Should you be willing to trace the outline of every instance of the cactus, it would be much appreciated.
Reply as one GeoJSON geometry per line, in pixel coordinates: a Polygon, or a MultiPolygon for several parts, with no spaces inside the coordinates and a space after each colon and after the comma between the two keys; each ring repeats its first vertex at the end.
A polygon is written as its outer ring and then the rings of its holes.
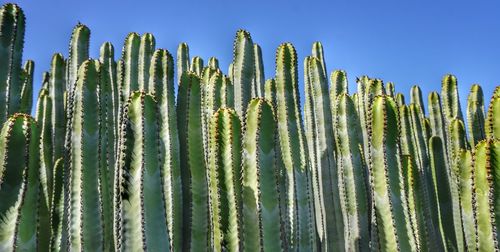
{"type": "Polygon", "coordinates": [[[217,58],[215,57],[210,57],[208,63],[208,67],[214,69],[218,69],[219,67],[219,62],[217,58]]]}
{"type": "MultiPolygon", "coordinates": [[[[439,220],[439,228],[447,250],[454,251],[463,251],[463,247],[459,249],[461,236],[456,237],[455,230],[456,228],[454,219],[453,210],[452,193],[451,189],[453,181],[450,181],[445,162],[445,154],[441,138],[437,136],[432,136],[429,141],[429,149],[431,169],[432,185],[433,190],[431,192],[436,200],[435,205],[438,206],[434,214],[438,215],[437,219],[439,220]]],[[[461,225],[457,227],[461,230],[461,225]]]]}
{"type": "Polygon", "coordinates": [[[30,60],[28,60],[25,64],[22,70],[21,74],[22,90],[21,88],[20,101],[19,112],[28,114],[31,112],[33,100],[32,95],[33,97],[33,82],[34,66],[34,62],[30,60]]]}
{"type": "Polygon", "coordinates": [[[116,76],[113,54],[114,54],[112,45],[106,42],[101,48],[101,57],[99,67],[99,80],[98,84],[99,92],[99,131],[100,137],[99,141],[100,151],[100,170],[99,175],[100,193],[102,204],[103,229],[105,245],[103,249],[109,251],[114,250],[113,237],[113,216],[112,209],[114,169],[115,163],[116,137],[118,134],[116,125],[117,111],[117,100],[115,76],[116,76]]]}
{"type": "Polygon", "coordinates": [[[415,85],[411,87],[411,91],[410,102],[412,104],[414,104],[419,107],[419,111],[423,114],[425,114],[425,109],[422,96],[422,92],[419,86],[415,85]]]}
{"type": "Polygon", "coordinates": [[[400,180],[402,176],[402,169],[401,152],[399,144],[399,134],[398,130],[389,130],[388,125],[398,125],[398,112],[395,101],[391,97],[385,96],[378,96],[374,98],[371,113],[371,125],[372,131],[370,135],[370,144],[371,148],[370,163],[371,174],[373,183],[375,213],[378,232],[378,243],[381,251],[393,251],[397,249],[404,251],[416,251],[416,244],[409,223],[409,217],[407,214],[407,205],[404,188],[405,187],[401,187],[400,180]]]}
{"type": "Polygon", "coordinates": [[[150,68],[151,58],[155,50],[155,46],[156,44],[155,39],[153,35],[149,33],[146,33],[141,36],[139,49],[138,68],[138,78],[139,90],[143,90],[147,92],[152,88],[149,85],[149,74],[150,68]]]}
{"type": "Polygon", "coordinates": [[[346,251],[365,251],[369,250],[369,241],[370,237],[369,230],[369,219],[368,186],[366,178],[366,169],[364,161],[362,157],[362,141],[360,133],[361,129],[353,100],[346,94],[342,94],[338,96],[337,111],[337,142],[339,170],[339,176],[343,176],[344,198],[348,219],[346,225],[349,230],[349,234],[346,238],[346,251]]]}
{"type": "Polygon", "coordinates": [[[34,119],[25,114],[15,114],[8,119],[3,126],[0,135],[0,220],[0,251],[15,251],[16,249],[30,251],[35,251],[40,240],[38,235],[41,227],[37,226],[38,212],[38,207],[44,200],[40,193],[40,184],[44,178],[45,173],[40,169],[39,140],[39,130],[34,119]]]}
{"type": "Polygon", "coordinates": [[[312,53],[311,51],[312,56],[317,58],[319,61],[321,66],[322,74],[323,76],[327,76],[326,64],[325,62],[323,50],[323,47],[321,43],[321,42],[316,41],[318,42],[314,42],[312,46],[312,53]]]}
{"type": "Polygon", "coordinates": [[[3,124],[7,119],[9,115],[19,111],[21,104],[22,84],[23,80],[22,57],[24,43],[25,23],[25,18],[23,10],[15,4],[5,4],[0,9],[0,67],[0,94],[0,124],[3,124]]]}
{"type": "Polygon", "coordinates": [[[405,105],[405,99],[404,95],[400,93],[396,93],[394,99],[395,97],[396,103],[399,105],[397,106],[401,106],[405,105]]]}
{"type": "Polygon", "coordinates": [[[177,65],[176,67],[177,73],[177,84],[180,85],[180,83],[181,77],[184,72],[189,71],[190,67],[189,46],[185,43],[181,43],[178,45],[176,61],[177,65]]]}
{"type": "MultiPolygon", "coordinates": [[[[396,98],[395,95],[396,95],[395,90],[395,86],[393,82],[387,82],[386,85],[386,94],[391,97],[396,98]]],[[[399,103],[398,106],[400,105],[399,103]]]]}
{"type": "Polygon", "coordinates": [[[472,156],[471,151],[462,149],[460,149],[456,154],[456,159],[453,163],[455,164],[454,170],[457,170],[459,173],[459,178],[460,206],[466,247],[468,251],[475,251],[477,247],[476,244],[476,230],[474,217],[473,200],[473,189],[472,176],[473,172],[472,167],[472,156]]]}
{"type": "Polygon", "coordinates": [[[468,129],[470,145],[474,146],[480,141],[486,138],[485,127],[485,122],[484,101],[482,88],[478,84],[474,84],[471,88],[468,98],[467,103],[467,115],[468,129]]]}
{"type": "Polygon", "coordinates": [[[103,234],[102,205],[99,184],[99,175],[102,171],[100,149],[95,147],[99,145],[100,132],[99,125],[99,103],[98,96],[99,78],[98,74],[99,64],[96,60],[86,60],[81,65],[78,72],[78,79],[72,92],[73,96],[71,99],[73,103],[70,108],[68,113],[71,117],[69,124],[69,131],[67,139],[69,182],[68,194],[69,210],[69,243],[71,250],[103,250],[103,234]]]}
{"type": "Polygon", "coordinates": [[[180,144],[181,172],[183,187],[183,250],[194,251],[205,250],[209,245],[208,234],[208,191],[207,172],[204,157],[202,126],[202,117],[201,90],[200,79],[195,72],[185,72],[182,77],[178,95],[177,110],[177,115],[179,134],[179,139],[185,139],[180,144]]]}
{"type": "Polygon", "coordinates": [[[115,195],[118,205],[116,216],[119,223],[116,232],[119,240],[117,250],[134,251],[150,250],[155,251],[170,251],[170,240],[168,232],[164,198],[164,190],[162,178],[161,158],[162,148],[158,139],[159,133],[159,116],[156,103],[153,97],[135,90],[131,95],[124,111],[124,116],[122,124],[121,141],[118,165],[119,172],[117,186],[115,195]]]}
{"type": "Polygon", "coordinates": [[[262,55],[262,51],[259,45],[254,43],[253,47],[254,53],[254,62],[255,60],[254,69],[254,78],[252,84],[252,97],[263,97],[264,95],[264,90],[265,78],[263,60],[262,55]]]}
{"type": "Polygon", "coordinates": [[[242,143],[242,221],[242,229],[243,239],[242,246],[244,251],[281,251],[286,249],[287,244],[285,244],[282,232],[282,221],[279,203],[279,192],[277,186],[279,172],[276,165],[277,133],[276,129],[277,127],[271,104],[262,99],[256,98],[250,101],[246,114],[245,128],[242,143]]]}
{"type": "Polygon", "coordinates": [[[500,165],[500,141],[491,139],[481,141],[477,144],[473,153],[472,170],[474,194],[473,200],[476,230],[477,251],[493,251],[498,249],[498,243],[499,235],[497,231],[499,226],[500,218],[498,208],[499,202],[498,173],[500,165]]]}
{"type": "Polygon", "coordinates": [[[50,76],[48,86],[49,95],[52,101],[52,116],[51,120],[52,128],[52,136],[53,154],[52,153],[53,163],[64,155],[64,138],[66,134],[66,114],[64,97],[66,80],[65,77],[65,62],[63,56],[60,54],[54,54],[52,58],[50,76]]]}
{"type": "Polygon", "coordinates": [[[442,90],[441,92],[443,108],[443,112],[445,119],[448,123],[454,118],[463,119],[459,100],[458,89],[457,79],[455,76],[448,74],[443,77],[442,82],[442,90]]]}
{"type": "Polygon", "coordinates": [[[192,58],[190,67],[190,71],[195,73],[200,77],[201,77],[204,64],[202,57],[196,56],[192,58]]]}
{"type": "Polygon", "coordinates": [[[488,138],[496,138],[500,139],[500,118],[499,114],[500,112],[500,88],[496,88],[495,92],[492,98],[491,99],[488,111],[486,122],[486,134],[488,138]]]}
{"type": "Polygon", "coordinates": [[[129,33],[126,38],[124,44],[122,52],[122,59],[124,63],[122,71],[123,71],[123,82],[121,88],[121,100],[123,104],[129,97],[132,92],[139,89],[139,55],[141,40],[140,36],[136,33],[129,33]]]}
{"type": "Polygon", "coordinates": [[[338,175],[335,153],[335,147],[334,134],[331,111],[327,80],[323,70],[321,61],[314,57],[308,57],[305,62],[306,84],[306,103],[304,108],[306,125],[306,131],[310,156],[312,167],[311,169],[313,194],[315,201],[316,220],[317,230],[325,248],[335,246],[331,238],[335,235],[335,219],[333,214],[326,214],[325,209],[334,209],[335,200],[330,195],[334,188],[338,188],[339,184],[334,184],[332,178],[337,177],[338,175]]]}
{"type": "Polygon", "coordinates": [[[179,142],[177,126],[177,117],[175,107],[174,86],[174,69],[173,60],[171,54],[165,50],[159,49],[154,52],[151,63],[150,70],[150,78],[149,82],[150,90],[158,103],[160,119],[160,139],[162,146],[163,183],[167,215],[167,219],[169,234],[172,241],[172,247],[176,249],[182,248],[182,186],[180,165],[179,158],[179,142]]]}
{"type": "Polygon", "coordinates": [[[64,166],[64,161],[61,157],[55,161],[54,168],[52,169],[53,173],[51,175],[53,183],[53,188],[51,201],[50,218],[50,246],[49,244],[50,251],[61,251],[61,247],[63,227],[62,223],[63,219],[64,207],[64,194],[63,190],[64,166]]]}
{"type": "MultiPolygon", "coordinates": [[[[330,90],[330,98],[332,113],[332,117],[335,117],[337,113],[336,112],[336,107],[337,103],[336,100],[339,95],[343,93],[348,93],[348,86],[347,75],[345,71],[341,70],[336,70],[331,73],[330,78],[331,85],[330,90]]],[[[335,124],[335,120],[333,123],[335,124]]]]}
{"type": "MultiPolygon", "coordinates": [[[[75,85],[76,85],[77,77],[80,65],[89,58],[90,29],[83,24],[79,23],[74,27],[72,34],[69,46],[69,56],[67,64],[66,89],[68,93],[68,97],[73,97],[72,93],[75,85]]],[[[68,102],[72,102],[69,99],[68,102]]]]}
{"type": "MultiPolygon", "coordinates": [[[[297,61],[297,57],[295,49],[290,43],[286,43],[279,46],[276,55],[276,101],[278,128],[278,133],[280,141],[282,159],[284,164],[284,169],[282,181],[286,186],[282,199],[286,201],[285,232],[292,248],[300,250],[311,250],[314,245],[313,234],[312,202],[310,200],[312,189],[309,183],[310,172],[306,158],[306,148],[303,133],[298,90],[297,61]]],[[[334,207],[340,206],[340,197],[338,193],[338,189],[334,186],[333,195],[334,207]]],[[[343,233],[343,228],[342,221],[336,219],[335,224],[338,232],[343,233]]],[[[335,236],[333,244],[343,244],[343,235],[335,236]]],[[[340,209],[332,209],[337,218],[341,213],[340,209]]],[[[334,185],[338,184],[334,177],[331,183],[334,185]]]]}
{"type": "Polygon", "coordinates": [[[242,215],[242,205],[241,170],[241,122],[238,116],[234,110],[226,108],[221,108],[211,117],[210,126],[210,152],[208,164],[209,173],[211,220],[212,243],[211,248],[215,251],[240,251],[241,228],[239,221],[242,215]]]}
{"type": "Polygon", "coordinates": [[[264,96],[266,99],[267,100],[272,103],[273,107],[277,106],[276,105],[276,84],[274,79],[267,79],[264,86],[264,96]]]}
{"type": "Polygon", "coordinates": [[[233,50],[233,59],[232,80],[234,87],[235,108],[240,116],[244,115],[245,106],[247,105],[252,95],[252,84],[255,73],[255,58],[252,39],[249,32],[242,30],[238,30],[234,41],[233,50]]]}

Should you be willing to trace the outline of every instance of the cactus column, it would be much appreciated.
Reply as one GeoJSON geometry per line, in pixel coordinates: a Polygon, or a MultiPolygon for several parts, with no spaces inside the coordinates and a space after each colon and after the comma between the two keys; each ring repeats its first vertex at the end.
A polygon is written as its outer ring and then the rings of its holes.
{"type": "Polygon", "coordinates": [[[164,190],[162,176],[161,154],[162,150],[158,139],[159,135],[159,114],[157,110],[157,105],[153,97],[137,91],[132,93],[124,112],[121,135],[121,142],[118,165],[119,173],[117,185],[115,196],[118,204],[115,221],[119,222],[116,232],[118,243],[117,250],[130,251],[170,251],[170,240],[168,232],[164,198],[164,190]]]}
{"type": "Polygon", "coordinates": [[[286,245],[283,240],[282,227],[282,222],[279,204],[279,195],[277,186],[278,182],[278,170],[276,164],[277,140],[276,123],[271,105],[266,101],[259,98],[254,98],[249,104],[246,114],[245,130],[242,145],[242,181],[243,212],[242,217],[243,247],[243,251],[279,251],[286,250],[286,245]]]}

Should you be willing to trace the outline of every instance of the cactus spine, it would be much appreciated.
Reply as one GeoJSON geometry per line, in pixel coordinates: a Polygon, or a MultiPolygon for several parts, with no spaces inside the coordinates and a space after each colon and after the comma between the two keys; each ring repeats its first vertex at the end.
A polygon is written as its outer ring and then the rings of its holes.
{"type": "Polygon", "coordinates": [[[285,249],[286,245],[283,240],[282,232],[282,223],[279,202],[279,191],[277,187],[278,177],[279,172],[276,165],[277,161],[276,156],[277,140],[276,123],[271,105],[263,99],[257,98],[250,101],[246,114],[245,129],[242,144],[242,179],[242,195],[243,199],[242,218],[243,246],[243,251],[281,251],[285,249]]]}

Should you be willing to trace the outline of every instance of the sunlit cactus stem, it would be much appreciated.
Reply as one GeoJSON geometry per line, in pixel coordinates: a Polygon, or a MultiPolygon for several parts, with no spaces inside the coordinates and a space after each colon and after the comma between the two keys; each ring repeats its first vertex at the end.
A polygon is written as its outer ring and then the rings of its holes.
{"type": "Polygon", "coordinates": [[[252,39],[249,32],[242,30],[238,30],[234,39],[233,52],[233,57],[232,82],[234,86],[234,91],[235,109],[240,116],[244,116],[245,109],[252,95],[252,84],[255,72],[255,58],[252,39]]]}
{"type": "Polygon", "coordinates": [[[25,24],[25,16],[23,11],[18,5],[9,3],[4,5],[0,9],[0,124],[2,124],[7,120],[8,116],[19,111],[21,104],[21,100],[23,77],[23,70],[21,65],[24,42],[25,24]]]}
{"type": "Polygon", "coordinates": [[[210,204],[212,244],[211,247],[214,251],[239,251],[242,237],[240,223],[242,207],[241,177],[241,122],[238,116],[234,110],[226,108],[221,108],[211,117],[210,126],[209,160],[208,160],[210,196],[210,204]]]}
{"type": "MultiPolygon", "coordinates": [[[[30,251],[36,251],[39,241],[39,228],[37,224],[39,200],[43,201],[40,191],[40,183],[44,178],[45,174],[40,167],[39,143],[40,135],[38,127],[34,119],[25,114],[15,114],[6,121],[3,126],[0,135],[0,217],[0,251],[13,251],[17,250],[30,251]]],[[[47,233],[48,229],[42,231],[47,233]]]]}
{"type": "Polygon", "coordinates": [[[151,95],[137,91],[132,93],[124,111],[121,135],[122,133],[118,165],[117,169],[120,169],[119,184],[115,196],[119,204],[116,214],[118,241],[116,250],[129,251],[170,251],[170,244],[164,198],[164,190],[162,178],[161,157],[162,150],[159,139],[159,115],[156,102],[151,95]]]}
{"type": "Polygon", "coordinates": [[[139,55],[141,40],[139,34],[133,32],[128,34],[125,40],[122,52],[122,59],[124,63],[122,71],[123,71],[123,82],[121,88],[121,101],[126,102],[132,92],[139,89],[139,55]]]}
{"type": "Polygon", "coordinates": [[[255,66],[253,67],[255,68],[254,77],[252,84],[252,97],[264,97],[264,91],[265,77],[263,60],[261,47],[257,44],[253,44],[255,66]]]}
{"type": "Polygon", "coordinates": [[[469,137],[470,145],[474,146],[480,141],[486,138],[485,125],[485,121],[484,100],[482,88],[477,83],[471,87],[467,102],[467,120],[469,137]]]}
{"type": "Polygon", "coordinates": [[[183,187],[183,250],[192,251],[206,250],[209,245],[208,192],[207,171],[204,156],[202,125],[202,117],[201,88],[200,79],[196,73],[192,72],[186,72],[182,75],[179,89],[177,107],[177,117],[179,133],[179,139],[185,139],[180,142],[181,172],[183,187]]]}
{"type": "Polygon", "coordinates": [[[482,140],[477,144],[473,153],[472,170],[474,194],[473,200],[475,216],[477,249],[479,251],[493,251],[498,250],[499,235],[498,231],[500,220],[499,202],[500,200],[500,191],[498,178],[500,169],[500,140],[482,140]]]}
{"type": "Polygon", "coordinates": [[[53,155],[52,153],[53,163],[54,161],[64,156],[64,140],[66,133],[66,114],[64,97],[66,80],[65,73],[66,65],[62,54],[54,54],[52,58],[51,64],[50,77],[48,85],[49,96],[50,96],[52,103],[52,116],[51,120],[52,128],[52,133],[53,155]]]}
{"type": "MultiPolygon", "coordinates": [[[[90,29],[86,26],[84,24],[78,23],[73,29],[69,46],[69,54],[67,66],[66,87],[66,92],[68,93],[68,97],[73,97],[72,93],[77,80],[78,71],[80,66],[83,62],[89,58],[90,29]]],[[[67,102],[71,102],[68,98],[67,102]]]]}
{"type": "Polygon", "coordinates": [[[190,69],[190,65],[189,48],[187,44],[185,43],[180,43],[178,46],[177,50],[176,63],[176,67],[177,83],[179,86],[182,74],[190,69]]]}
{"type": "Polygon", "coordinates": [[[196,56],[191,59],[190,71],[195,73],[200,77],[201,77],[203,68],[204,66],[204,62],[202,58],[198,56],[196,56]]]}
{"type": "Polygon", "coordinates": [[[337,145],[338,153],[339,175],[343,177],[343,181],[344,193],[344,198],[348,219],[346,225],[349,230],[349,234],[346,238],[346,251],[368,251],[370,238],[369,229],[369,211],[368,192],[369,190],[366,177],[366,169],[362,156],[362,135],[359,134],[361,130],[354,103],[350,97],[346,94],[340,94],[337,99],[337,115],[336,119],[337,123],[337,145]]]}
{"type": "Polygon", "coordinates": [[[64,187],[63,183],[64,173],[64,160],[62,158],[55,160],[54,168],[52,169],[53,173],[51,175],[53,183],[53,188],[51,201],[50,218],[50,240],[49,249],[54,252],[61,251],[61,247],[63,228],[62,221],[63,223],[64,203],[64,193],[63,191],[64,187]]]}
{"type": "Polygon", "coordinates": [[[500,88],[496,88],[495,92],[492,98],[491,98],[486,121],[486,134],[488,138],[495,138],[500,139],[500,88]]]}
{"type": "Polygon", "coordinates": [[[69,241],[70,249],[78,251],[85,250],[103,250],[103,227],[101,198],[99,186],[99,175],[101,167],[100,159],[103,158],[100,154],[99,143],[100,136],[99,121],[99,108],[100,106],[98,97],[99,93],[99,63],[94,60],[85,60],[79,68],[77,81],[72,93],[73,95],[71,108],[68,113],[71,117],[69,124],[69,132],[67,141],[68,159],[68,178],[69,186],[68,190],[69,226],[69,241]]]}
{"type": "Polygon", "coordinates": [[[182,199],[182,186],[180,165],[178,129],[177,120],[177,115],[175,105],[174,86],[174,69],[173,58],[167,50],[159,49],[154,52],[151,62],[149,84],[150,90],[158,103],[160,130],[159,130],[162,152],[162,156],[161,160],[163,169],[162,175],[164,190],[168,228],[173,249],[180,250],[182,247],[182,220],[183,216],[182,199]]]}
{"type": "Polygon", "coordinates": [[[18,112],[23,113],[30,114],[31,112],[33,101],[33,89],[34,69],[35,65],[33,61],[29,60],[24,64],[21,74],[21,78],[22,86],[20,97],[20,103],[19,107],[18,112]]]}
{"type": "Polygon", "coordinates": [[[245,128],[242,143],[242,197],[243,203],[241,224],[242,223],[243,251],[284,251],[288,245],[284,243],[282,231],[283,226],[279,204],[279,193],[277,185],[279,172],[276,165],[276,156],[277,140],[276,123],[271,104],[262,99],[256,98],[250,101],[246,114],[245,128]]]}
{"type": "Polygon", "coordinates": [[[455,167],[453,169],[459,171],[459,176],[458,180],[460,196],[460,207],[462,216],[464,236],[465,238],[465,246],[468,251],[475,251],[477,247],[476,240],[476,230],[473,203],[473,193],[474,193],[472,177],[473,173],[472,166],[472,156],[471,151],[462,149],[461,149],[456,153],[454,162],[455,167]]]}
{"type": "Polygon", "coordinates": [[[371,154],[370,158],[371,172],[373,183],[375,210],[377,220],[378,238],[380,250],[385,251],[391,251],[399,249],[403,251],[415,251],[416,247],[414,236],[411,231],[404,188],[401,186],[400,179],[402,176],[402,164],[400,156],[399,135],[398,130],[391,129],[389,125],[398,125],[398,112],[396,104],[392,98],[387,96],[378,96],[373,99],[371,122],[372,131],[370,137],[371,154]]]}
{"type": "MultiPolygon", "coordinates": [[[[276,109],[278,128],[278,133],[280,142],[282,159],[284,164],[283,178],[280,178],[280,183],[285,183],[286,188],[281,198],[286,201],[285,218],[285,232],[292,248],[300,250],[311,250],[315,245],[314,232],[313,234],[314,223],[312,195],[312,188],[310,180],[310,168],[306,156],[306,146],[300,109],[298,85],[297,57],[295,49],[291,43],[284,43],[279,46],[276,55],[276,109]]],[[[338,192],[338,188],[334,186],[332,196],[336,207],[340,207],[340,198],[338,192]]],[[[343,235],[340,234],[333,239],[337,239],[332,243],[342,247],[343,241],[343,235]]],[[[343,229],[342,220],[335,220],[337,230],[342,233],[343,229]]],[[[342,213],[337,209],[330,209],[336,217],[342,213]]],[[[334,179],[331,183],[336,185],[338,184],[334,179]]]]}

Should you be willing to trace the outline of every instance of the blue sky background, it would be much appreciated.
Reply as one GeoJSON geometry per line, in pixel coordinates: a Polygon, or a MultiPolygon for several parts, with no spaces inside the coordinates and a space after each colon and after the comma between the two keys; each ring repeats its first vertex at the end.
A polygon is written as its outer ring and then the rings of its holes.
{"type": "Polygon", "coordinates": [[[298,53],[302,98],[303,94],[302,74],[303,58],[311,53],[311,42],[322,41],[328,70],[343,69],[348,73],[350,93],[355,91],[355,76],[365,75],[395,82],[397,91],[404,93],[408,102],[410,86],[419,83],[424,93],[424,101],[430,91],[440,91],[442,75],[452,73],[458,77],[462,106],[465,110],[467,94],[472,83],[482,84],[487,104],[495,86],[500,85],[500,3],[493,1],[348,1],[242,1],[238,0],[192,1],[71,1],[55,0],[49,1],[21,0],[16,2],[24,9],[27,19],[24,53],[24,59],[34,59],[36,64],[35,97],[39,90],[42,72],[49,69],[52,53],[60,52],[67,56],[69,40],[73,26],[79,21],[87,25],[91,30],[90,56],[97,58],[100,45],[107,40],[115,44],[116,56],[120,55],[123,41],[128,32],[150,32],[155,35],[157,47],[167,49],[175,55],[177,46],[181,41],[189,44],[191,57],[199,55],[206,61],[211,56],[217,56],[225,73],[232,58],[232,44],[235,33],[240,27],[249,30],[255,43],[259,43],[263,50],[266,79],[274,76],[274,54],[279,44],[286,41],[294,43],[298,53]]]}

